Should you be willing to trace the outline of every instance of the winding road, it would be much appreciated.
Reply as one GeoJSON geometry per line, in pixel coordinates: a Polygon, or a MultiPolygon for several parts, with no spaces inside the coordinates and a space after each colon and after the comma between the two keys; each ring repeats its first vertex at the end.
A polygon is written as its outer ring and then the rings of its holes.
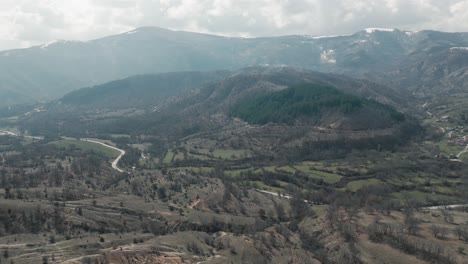
{"type": "Polygon", "coordinates": [[[98,144],[114,150],[116,150],[120,152],[120,154],[112,163],[112,168],[120,172],[124,172],[124,170],[123,170],[118,167],[118,163],[121,159],[126,153],[124,150],[118,148],[104,143],[96,140],[88,139],[80,139],[80,141],[88,142],[98,144]]]}
{"type": "Polygon", "coordinates": [[[34,139],[38,140],[42,140],[43,138],[44,137],[30,136],[23,135],[23,136],[12,132],[3,130],[0,130],[0,135],[7,135],[11,136],[20,137],[22,136],[22,137],[34,139]]]}
{"type": "Polygon", "coordinates": [[[464,150],[460,152],[457,156],[458,159],[460,159],[460,158],[463,154],[468,153],[468,145],[467,145],[464,150]]]}
{"type": "MultiPolygon", "coordinates": [[[[258,192],[271,195],[281,198],[285,198],[289,200],[293,198],[294,197],[285,194],[281,194],[281,195],[275,192],[267,191],[266,190],[254,189],[258,192]]],[[[304,200],[305,203],[314,203],[312,202],[307,201],[309,200],[304,200]]]]}
{"type": "Polygon", "coordinates": [[[468,204],[455,204],[453,205],[446,205],[438,206],[424,207],[421,209],[428,210],[441,210],[452,209],[463,208],[468,207],[468,204]]]}
{"type": "Polygon", "coordinates": [[[255,189],[257,191],[261,193],[268,194],[282,198],[291,199],[292,197],[288,195],[281,195],[281,196],[276,192],[267,191],[263,190],[255,189]]]}
{"type": "MultiPolygon", "coordinates": [[[[468,206],[468,204],[452,204],[450,205],[444,205],[436,206],[422,207],[419,209],[426,210],[441,210],[454,209],[467,208],[468,206]]],[[[279,194],[275,192],[268,191],[264,190],[256,189],[255,190],[261,193],[272,195],[277,197],[289,199],[292,199],[292,197],[288,195],[283,195],[279,196],[279,194]]],[[[304,200],[304,202],[309,203],[309,201],[308,200],[304,200]]]]}
{"type": "Polygon", "coordinates": [[[0,133],[0,135],[7,135],[14,136],[18,136],[18,135],[12,132],[8,131],[1,130],[0,133]]]}

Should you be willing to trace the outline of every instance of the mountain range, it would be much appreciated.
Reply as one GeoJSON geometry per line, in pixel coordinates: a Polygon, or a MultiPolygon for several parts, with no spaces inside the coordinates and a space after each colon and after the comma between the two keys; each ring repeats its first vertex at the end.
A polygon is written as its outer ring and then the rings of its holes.
{"type": "Polygon", "coordinates": [[[207,137],[233,140],[233,135],[245,134],[244,144],[255,144],[262,155],[275,155],[270,150],[266,151],[271,145],[287,149],[296,148],[308,140],[335,140],[346,137],[350,142],[363,139],[373,140],[377,138],[382,142],[390,142],[387,137],[396,136],[405,140],[406,136],[401,136],[402,126],[413,125],[413,120],[407,120],[410,95],[380,84],[365,80],[354,79],[347,76],[286,67],[249,67],[237,71],[193,72],[165,73],[136,76],[74,91],[59,99],[43,105],[40,110],[32,114],[20,116],[16,119],[24,131],[28,131],[34,135],[69,136],[117,134],[144,135],[150,137],[156,136],[165,142],[183,139],[188,136],[199,138],[207,137]]]}
{"type": "Polygon", "coordinates": [[[259,38],[236,38],[162,29],[153,27],[145,27],[121,34],[84,42],[76,41],[57,41],[26,49],[0,51],[0,104],[4,106],[20,103],[42,102],[58,98],[69,92],[82,87],[90,87],[103,83],[136,75],[168,72],[232,70],[253,66],[288,66],[318,71],[349,75],[356,78],[366,78],[388,86],[425,96],[430,92],[434,94],[468,89],[468,33],[449,33],[433,31],[410,32],[393,29],[368,29],[346,36],[313,37],[309,36],[290,36],[259,38]]]}
{"type": "Polygon", "coordinates": [[[85,42],[58,41],[27,49],[0,52],[0,237],[1,263],[281,263],[462,263],[466,259],[468,186],[468,34],[430,31],[411,32],[392,29],[367,29],[348,36],[311,37],[295,36],[244,39],[152,28],[140,28],[123,34],[85,42]]]}

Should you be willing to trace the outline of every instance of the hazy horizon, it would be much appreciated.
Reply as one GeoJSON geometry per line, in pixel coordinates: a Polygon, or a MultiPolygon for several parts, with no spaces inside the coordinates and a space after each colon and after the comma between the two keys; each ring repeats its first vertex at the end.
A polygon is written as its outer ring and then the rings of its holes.
{"type": "Polygon", "coordinates": [[[368,29],[375,29],[378,31],[379,29],[383,30],[387,29],[398,30],[402,32],[409,32],[432,31],[436,31],[448,33],[467,33],[468,31],[446,31],[433,29],[429,28],[420,30],[410,30],[399,28],[368,27],[352,32],[345,34],[334,35],[334,34],[315,35],[305,34],[289,34],[261,36],[245,36],[247,37],[239,36],[232,36],[226,35],[207,32],[199,32],[187,30],[181,30],[177,29],[165,28],[157,26],[142,26],[121,32],[117,32],[109,35],[104,35],[89,39],[54,39],[47,42],[39,43],[24,47],[10,48],[4,49],[0,49],[0,52],[11,50],[22,49],[26,49],[39,46],[46,45],[61,41],[68,42],[86,42],[101,39],[110,36],[118,35],[123,34],[141,29],[148,28],[157,28],[164,29],[177,32],[187,32],[205,34],[222,37],[243,38],[252,39],[256,38],[269,37],[273,37],[301,35],[319,38],[333,37],[346,36],[350,36],[361,31],[368,29]]]}
{"type": "Polygon", "coordinates": [[[309,35],[313,36],[332,35],[346,35],[354,33],[365,28],[395,28],[411,31],[416,31],[428,29],[449,32],[468,32],[468,1],[457,0],[441,1],[430,0],[420,1],[385,0],[379,1],[362,0],[358,1],[335,0],[326,2],[317,0],[279,1],[266,0],[256,1],[207,0],[203,1],[184,0],[172,1],[129,0],[109,1],[64,1],[52,0],[48,2],[27,0],[20,1],[6,0],[0,3],[0,50],[23,48],[39,45],[55,40],[79,40],[84,41],[121,33],[145,26],[155,26],[164,28],[233,37],[258,37],[288,35],[309,35]]]}

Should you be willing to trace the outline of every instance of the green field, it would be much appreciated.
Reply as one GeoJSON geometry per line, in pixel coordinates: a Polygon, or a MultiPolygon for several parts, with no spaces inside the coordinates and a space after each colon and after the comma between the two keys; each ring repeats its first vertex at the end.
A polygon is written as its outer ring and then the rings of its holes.
{"type": "Polygon", "coordinates": [[[401,192],[393,193],[392,195],[397,199],[401,201],[405,201],[411,199],[413,199],[421,203],[426,203],[428,199],[429,200],[434,200],[439,202],[449,204],[447,203],[452,203],[456,202],[453,197],[446,195],[429,193],[425,192],[417,191],[403,191],[401,192]]]}
{"type": "Polygon", "coordinates": [[[437,145],[441,151],[447,154],[451,154],[455,155],[462,151],[465,148],[461,146],[457,146],[449,145],[446,140],[442,140],[444,141],[440,141],[437,145]]]}
{"type": "Polygon", "coordinates": [[[170,163],[172,160],[175,154],[172,149],[169,149],[167,152],[167,153],[163,160],[163,163],[170,163]]]}
{"type": "Polygon", "coordinates": [[[130,138],[130,135],[124,134],[111,134],[109,135],[113,138],[130,138]]]}
{"type": "Polygon", "coordinates": [[[169,149],[164,159],[163,158],[163,163],[169,164],[173,161],[182,161],[186,159],[203,160],[211,160],[215,159],[230,160],[236,160],[245,157],[252,156],[249,152],[245,150],[240,150],[218,149],[211,150],[205,149],[189,150],[186,157],[182,151],[176,151],[172,149],[169,149]]]}
{"type": "Polygon", "coordinates": [[[382,183],[380,180],[376,179],[368,179],[366,180],[361,180],[350,182],[346,185],[346,189],[347,189],[354,192],[360,189],[365,186],[381,184],[382,183]]]}
{"type": "Polygon", "coordinates": [[[335,174],[319,171],[311,171],[307,174],[312,178],[317,179],[321,179],[325,182],[331,184],[333,184],[339,182],[341,179],[343,177],[335,174]]]}
{"type": "MultiPolygon", "coordinates": [[[[342,176],[337,175],[332,173],[326,172],[321,171],[313,169],[309,166],[304,163],[303,164],[294,166],[294,168],[304,173],[310,177],[311,178],[316,179],[320,179],[329,184],[333,184],[336,183],[341,180],[342,176]]],[[[312,168],[316,168],[315,166],[312,168]]],[[[321,167],[324,168],[326,167],[321,167]]]]}
{"type": "Polygon", "coordinates": [[[86,151],[92,150],[93,151],[101,153],[110,158],[115,158],[119,156],[120,152],[116,150],[106,147],[102,145],[90,142],[81,141],[77,140],[70,140],[66,139],[68,140],[63,140],[55,141],[48,143],[54,145],[60,148],[68,148],[72,147],[86,151]]]}
{"type": "Polygon", "coordinates": [[[213,168],[209,167],[174,167],[169,169],[171,171],[191,171],[201,173],[205,173],[212,172],[213,170],[213,168]]]}
{"type": "Polygon", "coordinates": [[[241,158],[244,156],[248,157],[251,156],[249,152],[245,150],[222,149],[215,149],[211,151],[207,149],[199,150],[199,152],[208,155],[209,155],[219,159],[233,160],[241,158]]]}
{"type": "Polygon", "coordinates": [[[176,161],[181,161],[185,160],[184,155],[182,152],[177,152],[177,154],[175,154],[173,160],[176,161]]]}
{"type": "Polygon", "coordinates": [[[283,192],[284,190],[282,188],[274,187],[267,185],[261,181],[253,181],[251,182],[255,187],[256,188],[269,191],[276,192],[283,192]]]}
{"type": "Polygon", "coordinates": [[[283,167],[278,167],[277,170],[280,171],[288,173],[293,174],[297,171],[296,170],[294,167],[290,166],[281,166],[283,167]]]}
{"type": "Polygon", "coordinates": [[[226,175],[234,177],[239,176],[244,172],[245,173],[251,171],[249,172],[253,172],[253,169],[249,168],[249,169],[230,170],[224,171],[224,172],[226,175]]]}
{"type": "Polygon", "coordinates": [[[269,167],[264,167],[256,169],[254,172],[256,173],[260,173],[264,171],[266,172],[270,172],[274,173],[276,170],[276,166],[267,166],[269,167]]]}

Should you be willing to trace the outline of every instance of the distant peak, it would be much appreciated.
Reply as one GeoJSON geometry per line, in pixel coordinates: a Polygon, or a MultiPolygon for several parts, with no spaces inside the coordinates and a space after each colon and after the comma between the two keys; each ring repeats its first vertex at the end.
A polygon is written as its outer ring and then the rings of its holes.
{"type": "Polygon", "coordinates": [[[159,27],[153,27],[150,26],[146,27],[142,27],[136,28],[132,30],[118,34],[120,35],[124,35],[143,34],[162,33],[166,33],[173,32],[173,30],[159,27]]]}
{"type": "Polygon", "coordinates": [[[164,28],[158,27],[146,26],[148,27],[142,27],[136,28],[130,31],[126,32],[123,33],[125,34],[132,34],[140,32],[157,31],[172,31],[172,30],[164,28]]]}
{"type": "Polygon", "coordinates": [[[377,32],[395,32],[396,30],[397,29],[381,28],[367,28],[363,30],[365,31],[369,34],[377,32]]]}

